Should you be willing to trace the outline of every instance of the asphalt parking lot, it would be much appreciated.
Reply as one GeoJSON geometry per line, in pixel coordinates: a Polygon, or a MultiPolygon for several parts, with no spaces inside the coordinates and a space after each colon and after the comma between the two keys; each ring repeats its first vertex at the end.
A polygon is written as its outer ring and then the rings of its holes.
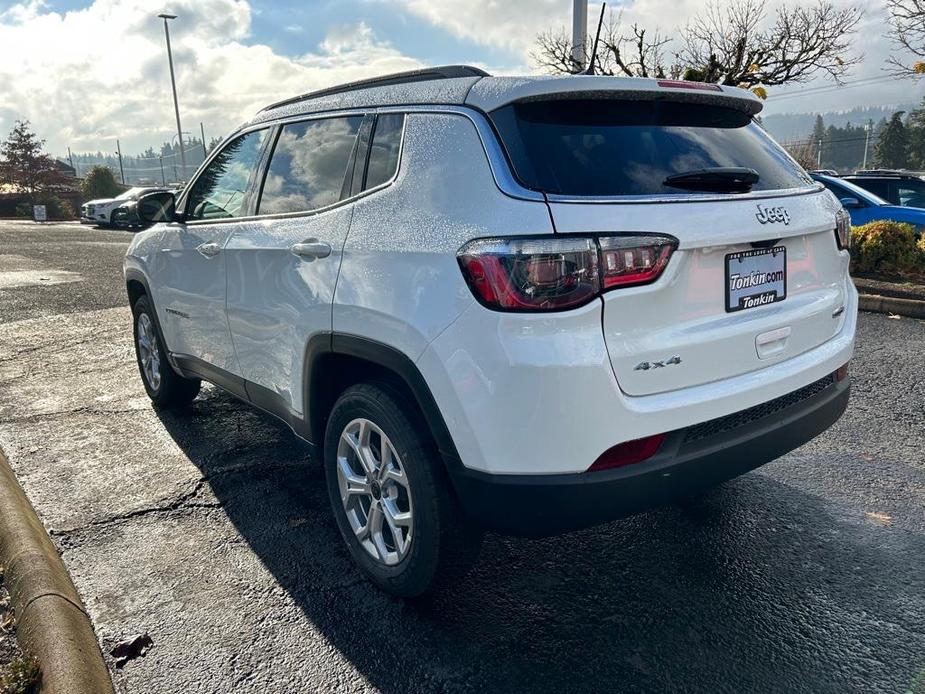
{"type": "Polygon", "coordinates": [[[692,691],[697,692],[925,692],[925,322],[868,314],[861,315],[851,406],[838,425],[804,447],[695,501],[563,537],[534,541],[488,536],[480,563],[462,583],[410,603],[387,597],[367,584],[354,569],[330,516],[320,469],[285,426],[208,387],[186,417],[152,410],[137,375],[119,264],[130,234],[68,225],[0,224],[0,444],[53,537],[94,621],[104,652],[128,637],[147,632],[154,645],[113,673],[121,692],[337,691],[434,692],[692,691]]]}

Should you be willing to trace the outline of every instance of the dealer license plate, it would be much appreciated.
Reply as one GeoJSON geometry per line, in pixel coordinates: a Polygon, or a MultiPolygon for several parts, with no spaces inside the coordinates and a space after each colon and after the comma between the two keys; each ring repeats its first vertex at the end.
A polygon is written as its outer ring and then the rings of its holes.
{"type": "Polygon", "coordinates": [[[786,298],[787,275],[786,260],[786,249],[783,245],[771,248],[755,249],[725,255],[726,272],[725,307],[727,312],[733,312],[782,301],[786,298]]]}

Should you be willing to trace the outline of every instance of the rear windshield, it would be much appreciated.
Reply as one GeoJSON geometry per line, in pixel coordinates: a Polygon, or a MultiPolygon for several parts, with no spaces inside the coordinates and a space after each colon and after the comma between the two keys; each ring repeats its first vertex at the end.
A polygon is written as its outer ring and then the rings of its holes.
{"type": "Polygon", "coordinates": [[[730,108],[699,104],[655,101],[595,100],[540,101],[510,104],[490,114],[519,180],[527,187],[553,194],[588,196],[658,195],[688,195],[695,191],[664,185],[667,176],[713,167],[748,167],[760,174],[753,191],[787,189],[812,185],[812,181],[748,115],[730,108]]]}

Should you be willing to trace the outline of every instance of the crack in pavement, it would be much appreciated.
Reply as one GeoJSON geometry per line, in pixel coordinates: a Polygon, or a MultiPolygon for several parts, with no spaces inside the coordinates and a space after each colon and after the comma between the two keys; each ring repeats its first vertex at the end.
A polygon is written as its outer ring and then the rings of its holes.
{"type": "Polygon", "coordinates": [[[111,415],[126,414],[148,411],[149,407],[130,408],[118,409],[109,409],[95,408],[91,406],[82,406],[74,409],[34,413],[33,414],[7,418],[0,416],[0,424],[8,424],[25,423],[43,419],[50,419],[78,414],[97,415],[103,415],[107,416],[111,415]]]}
{"type": "MultiPolygon", "coordinates": [[[[95,529],[119,524],[146,516],[161,514],[167,515],[181,511],[194,510],[213,510],[223,508],[224,502],[195,501],[210,481],[216,478],[236,474],[254,468],[263,471],[272,471],[299,467],[304,464],[289,463],[271,464],[254,462],[231,466],[201,477],[195,481],[193,489],[169,501],[123,513],[95,519],[84,525],[71,528],[50,528],[47,533],[54,538],[61,538],[69,548],[77,545],[72,542],[74,536],[95,529]]],[[[257,447],[250,447],[246,450],[257,447]]]]}

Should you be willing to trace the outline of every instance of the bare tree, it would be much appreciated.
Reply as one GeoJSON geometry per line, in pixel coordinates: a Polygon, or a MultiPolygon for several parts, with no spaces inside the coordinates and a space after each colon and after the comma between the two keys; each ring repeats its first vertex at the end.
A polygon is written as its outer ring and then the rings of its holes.
{"type": "Polygon", "coordinates": [[[804,140],[783,143],[783,146],[793,159],[802,167],[807,170],[812,170],[817,168],[817,156],[816,143],[810,140],[804,140]]]}
{"type": "MultiPolygon", "coordinates": [[[[752,88],[760,95],[764,94],[763,87],[805,81],[822,72],[838,82],[861,58],[850,54],[852,36],[861,17],[861,11],[854,7],[838,7],[830,0],[819,0],[812,6],[780,7],[769,22],[763,3],[758,0],[730,0],[723,4],[711,3],[682,30],[678,38],[680,49],[669,58],[667,50],[673,39],[657,31],[651,32],[635,23],[630,33],[622,32],[619,20],[610,16],[602,33],[597,63],[600,73],[633,76],[682,76],[686,79],[752,88]]],[[[571,43],[564,31],[540,34],[533,58],[539,66],[553,72],[574,73],[578,67],[571,58],[571,43]]],[[[925,2],[921,0],[889,0],[897,2],[925,2]]]]}
{"type": "Polygon", "coordinates": [[[818,0],[814,6],[779,7],[770,25],[766,20],[765,4],[758,0],[735,0],[723,6],[713,2],[682,31],[683,47],[679,53],[679,60],[686,66],[685,77],[694,80],[751,88],[758,85],[771,86],[807,80],[822,72],[838,82],[861,57],[849,55],[853,34],[861,16],[860,10],[854,7],[839,8],[827,0],[818,0]]]}
{"type": "MultiPolygon", "coordinates": [[[[666,60],[666,46],[672,41],[658,30],[650,31],[635,23],[627,34],[621,24],[621,15],[615,16],[611,11],[605,19],[602,29],[594,67],[597,74],[610,75],[652,77],[679,76],[680,69],[666,60]]],[[[537,47],[532,56],[538,66],[553,73],[578,73],[591,61],[590,48],[593,44],[593,37],[587,39],[583,65],[579,65],[573,60],[571,39],[565,30],[547,31],[537,36],[537,47]]]]}
{"type": "Polygon", "coordinates": [[[890,21],[890,38],[903,55],[893,55],[888,60],[892,74],[899,76],[918,76],[925,75],[925,0],[886,0],[890,21]]]}

